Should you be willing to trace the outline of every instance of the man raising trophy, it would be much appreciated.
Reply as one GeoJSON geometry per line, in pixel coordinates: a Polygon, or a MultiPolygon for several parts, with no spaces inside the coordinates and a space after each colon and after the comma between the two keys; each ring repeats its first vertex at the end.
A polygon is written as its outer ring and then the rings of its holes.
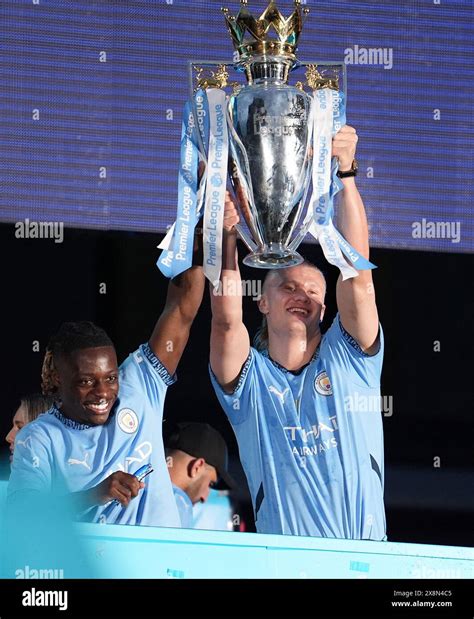
{"type": "MultiPolygon", "coordinates": [[[[350,267],[356,272],[347,274],[342,266],[337,286],[338,313],[329,329],[322,335],[320,328],[324,316],[326,284],[322,271],[306,261],[282,269],[281,259],[267,272],[258,306],[263,316],[262,328],[252,348],[242,314],[241,284],[236,247],[239,213],[228,193],[223,215],[221,291],[216,295],[211,287],[212,319],[210,362],[211,377],[217,396],[233,427],[238,441],[241,461],[248,480],[258,532],[265,533],[356,539],[386,540],[386,525],[383,498],[384,473],[382,420],[380,412],[368,412],[372,407],[354,406],[354,402],[380,400],[380,379],[383,355],[383,334],[379,324],[369,257],[368,226],[363,202],[356,186],[357,165],[355,159],[357,136],[354,128],[344,125],[332,136],[328,156],[336,166],[341,190],[338,211],[338,235],[357,258],[350,267]]],[[[283,23],[280,15],[272,1],[260,20],[251,19],[244,4],[233,33],[243,34],[245,28],[258,38],[258,52],[250,62],[269,62],[268,41],[263,45],[269,24],[283,23]]],[[[256,207],[259,189],[244,180],[234,185],[245,220],[245,208],[256,207]]],[[[249,123],[262,133],[262,127],[277,126],[275,114],[263,114],[261,100],[256,110],[260,123],[249,123]]],[[[288,34],[291,23],[298,25],[301,10],[298,2],[293,16],[285,22],[286,31],[280,30],[280,41],[288,34]]],[[[268,208],[264,205],[254,211],[273,231],[268,208]]],[[[260,69],[269,88],[274,78],[282,79],[270,66],[268,70],[260,69]]],[[[295,50],[282,46],[272,50],[272,61],[295,50]]],[[[254,261],[272,259],[265,242],[254,261]]],[[[274,193],[270,207],[277,212],[274,193]]],[[[276,162],[283,152],[270,155],[276,162]]],[[[259,173],[250,169],[250,181],[259,173]]],[[[244,51],[251,55],[251,46],[246,45],[244,51]]],[[[315,167],[319,155],[314,151],[315,167]]]]}

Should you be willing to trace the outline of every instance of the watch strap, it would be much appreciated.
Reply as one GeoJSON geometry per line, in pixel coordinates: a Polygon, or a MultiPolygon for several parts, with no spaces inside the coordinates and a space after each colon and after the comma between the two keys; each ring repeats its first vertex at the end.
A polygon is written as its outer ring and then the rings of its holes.
{"type": "Polygon", "coordinates": [[[358,165],[356,160],[354,159],[352,163],[351,167],[349,170],[345,171],[338,170],[337,175],[338,178],[344,178],[353,177],[357,176],[358,172],[358,165]]]}

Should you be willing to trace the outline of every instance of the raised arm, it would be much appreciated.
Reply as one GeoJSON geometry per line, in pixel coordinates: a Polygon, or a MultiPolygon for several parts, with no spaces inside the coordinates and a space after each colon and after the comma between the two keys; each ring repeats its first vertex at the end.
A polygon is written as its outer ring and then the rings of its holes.
{"type": "MultiPolygon", "coordinates": [[[[359,271],[359,276],[343,281],[340,275],[337,284],[337,304],[342,324],[347,331],[352,335],[366,353],[373,354],[378,350],[378,343],[377,339],[379,326],[378,316],[371,270],[359,271]]],[[[363,202],[353,177],[342,179],[344,187],[340,204],[338,208],[338,229],[346,239],[360,254],[369,260],[369,243],[367,219],[363,202]]],[[[346,125],[338,132],[333,141],[333,155],[339,157],[339,170],[344,171],[350,169],[355,153],[358,138],[355,129],[346,125]]]]}
{"type": "MultiPolygon", "coordinates": [[[[149,341],[150,347],[166,368],[170,374],[174,374],[183,353],[189,337],[191,326],[200,306],[203,296],[205,281],[202,266],[193,266],[169,282],[165,307],[155,326],[149,341]]],[[[196,256],[200,251],[196,240],[194,251],[196,256]]]]}
{"type": "Polygon", "coordinates": [[[223,265],[220,288],[215,292],[210,288],[211,298],[212,317],[210,351],[210,362],[212,370],[222,388],[230,394],[238,381],[243,366],[248,357],[250,350],[250,342],[248,332],[242,320],[242,294],[241,279],[238,265],[236,245],[236,232],[234,226],[238,223],[239,219],[235,206],[227,193],[224,217],[223,250],[223,265]]]}

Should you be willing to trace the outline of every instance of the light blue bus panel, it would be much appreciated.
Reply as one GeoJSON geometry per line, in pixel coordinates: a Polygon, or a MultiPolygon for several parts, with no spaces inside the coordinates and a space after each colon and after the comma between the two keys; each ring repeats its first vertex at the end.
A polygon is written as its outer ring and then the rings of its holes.
{"type": "Polygon", "coordinates": [[[342,540],[216,531],[183,530],[87,524],[80,526],[80,534],[97,571],[111,578],[351,578],[473,578],[474,552],[470,548],[384,542],[342,540]]]}
{"type": "Polygon", "coordinates": [[[39,505],[37,513],[31,515],[27,530],[14,531],[14,522],[6,532],[1,520],[3,512],[2,505],[6,483],[0,483],[0,573],[3,578],[57,577],[74,578],[313,578],[325,579],[346,578],[413,578],[417,579],[474,578],[474,552],[472,548],[386,542],[341,540],[219,531],[178,529],[101,524],[78,524],[73,527],[63,522],[61,515],[53,514],[50,525],[46,526],[39,505]]]}

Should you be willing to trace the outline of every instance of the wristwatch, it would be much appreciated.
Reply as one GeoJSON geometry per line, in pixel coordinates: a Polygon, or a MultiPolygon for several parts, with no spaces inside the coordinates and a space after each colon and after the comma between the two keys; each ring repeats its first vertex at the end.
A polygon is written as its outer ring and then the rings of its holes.
{"type": "Polygon", "coordinates": [[[349,170],[345,171],[338,170],[337,175],[340,178],[344,178],[353,177],[357,176],[358,172],[358,164],[355,158],[352,163],[351,167],[349,170]]]}

